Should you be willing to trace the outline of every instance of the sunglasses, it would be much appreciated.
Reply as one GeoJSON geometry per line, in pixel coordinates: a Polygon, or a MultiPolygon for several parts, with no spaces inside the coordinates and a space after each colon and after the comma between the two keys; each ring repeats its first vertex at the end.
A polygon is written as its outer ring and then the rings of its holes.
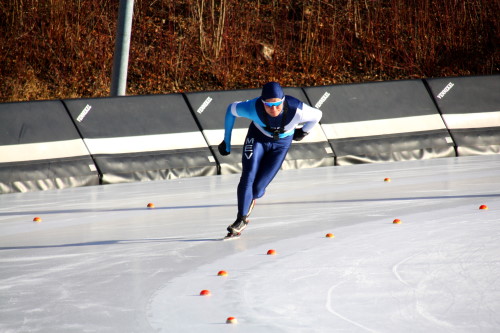
{"type": "Polygon", "coordinates": [[[282,104],[284,100],[284,98],[279,101],[275,102],[265,102],[263,99],[262,101],[264,105],[269,107],[278,106],[282,104]]]}

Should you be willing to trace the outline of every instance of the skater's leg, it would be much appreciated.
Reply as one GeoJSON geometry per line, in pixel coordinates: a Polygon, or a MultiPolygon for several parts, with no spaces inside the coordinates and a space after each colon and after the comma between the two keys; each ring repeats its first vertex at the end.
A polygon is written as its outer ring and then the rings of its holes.
{"type": "Polygon", "coordinates": [[[263,167],[259,169],[253,183],[253,198],[259,198],[263,196],[267,187],[274,178],[281,167],[288,151],[291,143],[291,137],[290,140],[278,142],[273,143],[272,150],[267,152],[261,162],[263,167]]]}
{"type": "Polygon", "coordinates": [[[244,152],[242,158],[242,162],[243,168],[237,190],[238,204],[238,216],[247,216],[252,204],[254,198],[253,193],[253,186],[255,178],[259,170],[259,166],[261,165],[261,161],[264,155],[264,149],[263,144],[252,139],[248,136],[245,142],[244,152]]]}

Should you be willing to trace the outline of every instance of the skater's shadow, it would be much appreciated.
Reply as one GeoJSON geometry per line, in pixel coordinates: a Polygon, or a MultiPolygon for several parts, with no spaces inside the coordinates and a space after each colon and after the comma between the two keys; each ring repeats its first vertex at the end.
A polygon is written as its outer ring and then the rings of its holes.
{"type": "Polygon", "coordinates": [[[100,208],[78,209],[52,210],[13,211],[4,212],[0,212],[0,216],[25,215],[37,215],[60,214],[89,213],[96,212],[96,213],[117,212],[145,211],[147,210],[151,211],[174,210],[196,209],[211,208],[234,207],[234,204],[220,204],[218,205],[197,205],[175,206],[156,207],[152,209],[145,207],[119,208],[100,208]]]}
{"type": "Polygon", "coordinates": [[[0,247],[0,251],[7,250],[39,249],[48,248],[60,248],[71,247],[94,246],[117,245],[125,245],[147,243],[152,243],[156,242],[160,243],[181,242],[206,242],[221,241],[221,238],[199,238],[177,237],[167,237],[163,238],[146,238],[142,239],[120,240],[109,240],[89,242],[77,243],[60,244],[46,245],[34,245],[20,246],[4,247],[0,247]]]}

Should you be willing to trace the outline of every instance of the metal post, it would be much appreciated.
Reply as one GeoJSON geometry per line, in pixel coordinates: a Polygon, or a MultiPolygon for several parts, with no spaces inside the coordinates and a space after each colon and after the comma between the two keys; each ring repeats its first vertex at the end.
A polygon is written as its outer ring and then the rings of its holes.
{"type": "Polygon", "coordinates": [[[111,83],[111,96],[124,96],[126,93],[127,73],[129,56],[130,42],[132,22],[134,2],[134,0],[120,0],[116,39],[111,83]]]}

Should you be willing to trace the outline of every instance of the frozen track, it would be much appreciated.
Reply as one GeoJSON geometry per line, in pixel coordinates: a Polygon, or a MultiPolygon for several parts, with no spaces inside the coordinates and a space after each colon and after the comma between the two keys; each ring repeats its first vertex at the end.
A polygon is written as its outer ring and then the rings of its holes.
{"type": "Polygon", "coordinates": [[[401,332],[499,332],[500,325],[500,155],[281,171],[255,209],[249,226],[241,239],[229,242],[218,242],[235,216],[237,175],[103,186],[0,196],[0,332],[401,332]],[[238,318],[238,325],[224,324],[229,315],[238,318]],[[210,289],[212,296],[199,296],[201,289],[210,289]],[[227,270],[228,277],[217,277],[218,270],[227,270]],[[270,248],[279,252],[276,256],[265,255],[270,248]],[[148,202],[155,203],[156,209],[146,209],[148,202]],[[42,223],[33,223],[34,216],[42,217],[42,223]],[[324,238],[327,232],[335,233],[335,238],[324,238]],[[478,210],[481,204],[487,205],[489,210],[478,210]],[[391,223],[398,217],[402,224],[391,223]]]}

